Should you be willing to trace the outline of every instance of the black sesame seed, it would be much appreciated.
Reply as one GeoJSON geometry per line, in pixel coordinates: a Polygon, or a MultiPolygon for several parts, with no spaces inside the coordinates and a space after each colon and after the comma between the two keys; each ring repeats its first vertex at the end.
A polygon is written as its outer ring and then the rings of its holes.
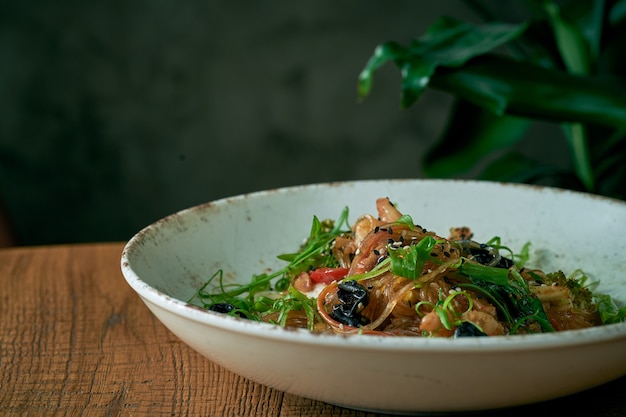
{"type": "Polygon", "coordinates": [[[391,238],[388,239],[388,244],[393,244],[394,242],[395,241],[391,238]]]}
{"type": "Polygon", "coordinates": [[[449,252],[444,251],[443,253],[445,257],[449,257],[451,256],[449,252]]]}
{"type": "Polygon", "coordinates": [[[377,233],[380,229],[377,225],[374,229],[374,233],[377,233]]]}
{"type": "Polygon", "coordinates": [[[393,231],[391,227],[388,228],[388,233],[391,234],[393,234],[393,231]]]}
{"type": "Polygon", "coordinates": [[[379,254],[380,256],[380,252],[376,249],[375,250],[374,248],[373,253],[378,256],[379,254]]]}

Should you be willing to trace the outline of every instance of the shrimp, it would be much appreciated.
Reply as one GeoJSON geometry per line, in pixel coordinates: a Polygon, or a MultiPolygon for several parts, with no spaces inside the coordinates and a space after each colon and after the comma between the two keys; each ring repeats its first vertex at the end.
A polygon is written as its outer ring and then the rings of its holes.
{"type": "Polygon", "coordinates": [[[388,197],[383,198],[378,198],[376,201],[376,205],[380,220],[387,223],[395,222],[402,217],[402,213],[398,210],[388,197]]]}
{"type": "Polygon", "coordinates": [[[490,314],[486,312],[482,311],[471,310],[463,313],[462,318],[464,321],[468,321],[473,323],[483,330],[483,332],[489,336],[500,335],[504,335],[506,332],[506,330],[502,324],[496,320],[496,318],[490,314]]]}

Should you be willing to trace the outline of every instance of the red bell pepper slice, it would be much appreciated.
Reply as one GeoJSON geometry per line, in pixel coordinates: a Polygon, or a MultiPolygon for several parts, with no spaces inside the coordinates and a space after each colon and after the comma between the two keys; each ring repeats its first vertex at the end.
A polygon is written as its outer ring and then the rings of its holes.
{"type": "Polygon", "coordinates": [[[338,267],[336,268],[323,267],[312,270],[308,273],[312,281],[319,283],[329,284],[334,281],[337,281],[345,277],[349,271],[349,268],[338,267]]]}

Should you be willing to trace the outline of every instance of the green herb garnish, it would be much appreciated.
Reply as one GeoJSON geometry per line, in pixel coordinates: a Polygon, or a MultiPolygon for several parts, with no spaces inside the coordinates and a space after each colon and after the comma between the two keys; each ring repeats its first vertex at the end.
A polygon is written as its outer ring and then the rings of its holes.
{"type": "Polygon", "coordinates": [[[286,266],[274,273],[255,275],[249,284],[225,284],[223,280],[223,271],[219,270],[187,301],[192,304],[198,300],[201,307],[209,309],[217,305],[228,305],[233,307],[228,314],[242,316],[252,320],[260,321],[266,316],[273,313],[278,313],[277,323],[284,325],[289,311],[300,310],[304,311],[308,320],[308,325],[311,329],[315,320],[315,299],[310,299],[290,285],[293,278],[304,271],[325,266],[336,266],[337,262],[331,254],[333,240],[339,236],[350,231],[350,226],[348,220],[349,211],[346,206],[341,213],[337,221],[321,221],[315,216],[307,239],[299,252],[279,255],[278,258],[288,262],[286,266]],[[275,299],[270,296],[287,290],[287,295],[275,299]],[[213,285],[216,280],[218,285],[213,285]]]}
{"type": "Polygon", "coordinates": [[[436,244],[442,242],[429,235],[427,235],[416,244],[414,245],[395,248],[388,244],[388,253],[391,260],[391,272],[395,275],[411,279],[415,279],[419,277],[427,260],[431,258],[430,255],[436,244]]]}
{"type": "Polygon", "coordinates": [[[459,268],[459,272],[470,280],[471,284],[459,283],[458,287],[477,290],[487,296],[495,304],[505,320],[511,327],[510,333],[515,333],[525,322],[533,320],[539,324],[543,332],[550,332],[554,331],[541,302],[530,290],[526,281],[520,274],[515,265],[509,269],[491,267],[464,260],[459,268]]]}
{"type": "Polygon", "coordinates": [[[611,324],[618,323],[626,321],[626,306],[619,308],[611,298],[609,295],[603,294],[595,294],[594,298],[599,315],[603,324],[611,324]]]}

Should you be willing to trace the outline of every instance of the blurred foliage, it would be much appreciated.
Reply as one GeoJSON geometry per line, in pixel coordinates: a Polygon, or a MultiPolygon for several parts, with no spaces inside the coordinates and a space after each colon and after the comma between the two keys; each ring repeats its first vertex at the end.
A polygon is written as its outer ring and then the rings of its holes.
{"type": "Polygon", "coordinates": [[[443,17],[430,26],[425,34],[404,46],[392,41],[379,45],[359,76],[359,97],[365,98],[371,91],[376,70],[391,61],[400,70],[402,81],[401,105],[405,108],[411,107],[428,87],[453,94],[455,101],[442,136],[425,157],[424,170],[427,177],[457,177],[466,175],[479,166],[478,179],[545,184],[626,199],[626,53],[626,0],[585,0],[555,1],[533,0],[525,3],[532,18],[522,22],[504,22],[477,1],[467,2],[485,21],[477,25],[443,17]],[[539,121],[559,124],[563,135],[545,140],[564,140],[569,150],[569,168],[565,169],[535,160],[517,151],[515,147],[529,132],[529,128],[539,121]]]}

